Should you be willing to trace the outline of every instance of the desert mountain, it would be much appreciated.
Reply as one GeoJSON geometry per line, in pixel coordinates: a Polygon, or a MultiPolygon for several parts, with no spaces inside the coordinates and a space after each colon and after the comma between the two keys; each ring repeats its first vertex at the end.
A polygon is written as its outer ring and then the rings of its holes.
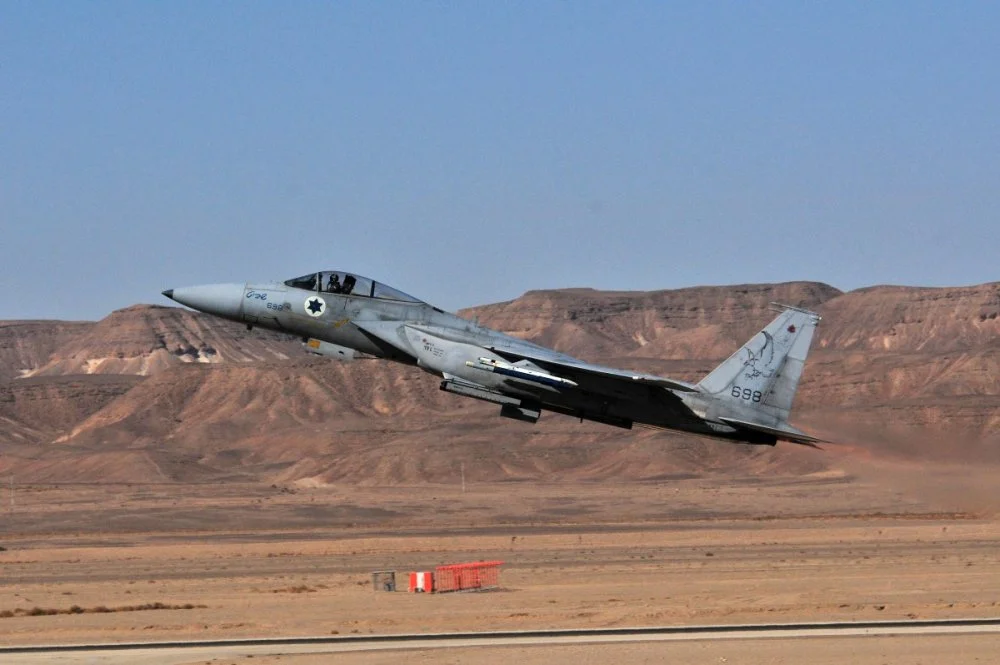
{"type": "MultiPolygon", "coordinates": [[[[235,478],[276,482],[381,484],[454,481],[463,465],[469,480],[532,479],[644,479],[722,473],[746,475],[819,472],[830,467],[832,457],[782,446],[774,449],[728,444],[670,433],[620,430],[549,414],[535,427],[498,418],[493,407],[439,392],[436,379],[417,370],[372,360],[343,364],[304,356],[297,340],[265,333],[176,308],[137,306],[115,312],[98,323],[25,322],[0,323],[0,390],[0,472],[16,469],[19,476],[39,480],[191,480],[235,478]]],[[[697,380],[769,320],[768,303],[775,301],[812,308],[824,314],[796,404],[796,422],[825,437],[877,453],[923,458],[1000,460],[1000,284],[955,288],[875,287],[844,293],[821,283],[800,282],[630,293],[576,289],[530,292],[515,300],[464,311],[485,324],[586,359],[697,380]]]]}
{"type": "Polygon", "coordinates": [[[579,356],[605,360],[619,358],[670,360],[714,360],[726,357],[753,335],[768,321],[769,303],[776,301],[819,311],[822,304],[842,294],[836,289],[824,284],[805,282],[779,284],[703,287],[647,292],[618,292],[575,289],[548,291],[531,291],[516,300],[464,310],[461,314],[469,318],[478,317],[482,324],[579,356]]]}
{"type": "Polygon", "coordinates": [[[180,363],[192,363],[249,362],[285,359],[301,351],[296,339],[263,331],[250,332],[237,325],[222,326],[202,315],[177,308],[139,305],[116,311],[101,321],[82,327],[49,354],[44,362],[17,369],[22,376],[45,376],[75,374],[110,374],[149,375],[180,363]]]}
{"type": "Polygon", "coordinates": [[[43,366],[53,354],[96,324],[90,322],[36,321],[0,321],[0,381],[5,381],[30,374],[34,369],[43,366]]]}

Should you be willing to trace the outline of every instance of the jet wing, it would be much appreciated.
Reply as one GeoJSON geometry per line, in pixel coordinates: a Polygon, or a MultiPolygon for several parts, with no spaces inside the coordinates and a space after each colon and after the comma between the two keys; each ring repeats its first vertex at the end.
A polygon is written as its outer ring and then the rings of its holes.
{"type": "MultiPolygon", "coordinates": [[[[641,386],[653,386],[681,392],[698,392],[698,388],[692,384],[663,377],[591,364],[539,347],[534,348],[524,345],[512,346],[487,346],[483,347],[512,362],[526,360],[557,377],[567,379],[585,390],[621,397],[632,397],[641,386]]],[[[353,324],[369,336],[406,352],[408,348],[405,338],[405,328],[448,339],[448,331],[395,321],[355,321],[353,324]]],[[[468,344],[467,340],[455,339],[456,342],[468,344]]]]}
{"type": "Polygon", "coordinates": [[[533,353],[523,348],[511,349],[491,346],[490,351],[511,360],[527,360],[556,375],[575,381],[581,385],[618,384],[625,383],[631,386],[639,384],[651,385],[682,392],[699,392],[697,386],[689,383],[659,376],[612,368],[583,362],[563,356],[558,358],[542,353],[533,353]]]}

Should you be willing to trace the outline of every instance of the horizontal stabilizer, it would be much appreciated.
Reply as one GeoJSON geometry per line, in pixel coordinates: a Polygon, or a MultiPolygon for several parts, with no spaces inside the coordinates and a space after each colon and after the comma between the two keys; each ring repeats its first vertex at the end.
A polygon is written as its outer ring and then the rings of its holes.
{"type": "Polygon", "coordinates": [[[729,425],[741,430],[747,430],[773,436],[780,440],[790,441],[789,442],[808,446],[818,448],[817,444],[825,441],[806,434],[798,429],[786,424],[782,427],[772,427],[753,422],[726,417],[721,417],[718,419],[729,425]]]}

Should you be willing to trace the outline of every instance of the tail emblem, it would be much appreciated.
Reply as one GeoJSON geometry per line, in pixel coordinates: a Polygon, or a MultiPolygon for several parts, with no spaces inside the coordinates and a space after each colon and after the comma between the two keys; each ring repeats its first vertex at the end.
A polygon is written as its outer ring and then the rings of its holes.
{"type": "Polygon", "coordinates": [[[768,378],[773,374],[773,370],[768,371],[768,367],[771,363],[774,353],[773,337],[766,331],[762,331],[764,338],[764,345],[755,353],[752,348],[744,348],[747,354],[747,358],[744,362],[745,373],[744,376],[748,381],[762,376],[768,378]],[[765,368],[760,370],[757,365],[760,362],[765,368]],[[769,354],[765,360],[765,352],[769,354]]]}

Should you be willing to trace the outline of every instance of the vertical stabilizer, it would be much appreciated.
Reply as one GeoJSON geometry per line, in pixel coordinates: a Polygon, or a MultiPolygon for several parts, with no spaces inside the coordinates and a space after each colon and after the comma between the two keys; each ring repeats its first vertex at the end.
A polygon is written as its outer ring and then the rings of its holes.
{"type": "Polygon", "coordinates": [[[816,313],[782,305],[783,310],[774,320],[707,376],[698,385],[701,391],[712,394],[718,399],[760,411],[779,422],[784,422],[788,417],[816,326],[820,318],[816,313]]]}

